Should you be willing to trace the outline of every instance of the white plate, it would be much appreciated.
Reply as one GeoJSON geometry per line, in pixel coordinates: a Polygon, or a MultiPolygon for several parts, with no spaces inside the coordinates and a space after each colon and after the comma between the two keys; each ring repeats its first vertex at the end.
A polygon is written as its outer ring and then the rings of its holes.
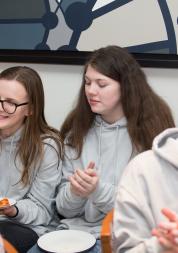
{"type": "Polygon", "coordinates": [[[54,253],[76,253],[84,251],[89,249],[94,245],[96,241],[95,237],[91,234],[87,232],[76,230],[58,230],[60,231],[55,231],[45,234],[39,238],[37,243],[40,248],[46,251],[54,253]]]}
{"type": "MultiPolygon", "coordinates": [[[[7,198],[9,202],[10,205],[11,206],[16,204],[16,200],[15,200],[11,198],[7,198]]],[[[2,210],[8,207],[10,206],[8,206],[2,206],[4,207],[0,207],[0,210],[2,210]]],[[[2,198],[1,196],[0,200],[4,199],[2,198]]]]}

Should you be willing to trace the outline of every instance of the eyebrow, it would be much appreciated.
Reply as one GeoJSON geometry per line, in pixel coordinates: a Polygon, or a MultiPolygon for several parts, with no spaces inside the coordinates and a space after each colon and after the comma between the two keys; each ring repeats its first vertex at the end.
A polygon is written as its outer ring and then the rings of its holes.
{"type": "MultiPolygon", "coordinates": [[[[15,103],[17,103],[18,105],[19,101],[17,99],[13,98],[7,98],[9,97],[5,98],[3,96],[3,100],[15,103]]],[[[0,98],[1,100],[1,95],[0,98]]]]}
{"type": "MultiPolygon", "coordinates": [[[[100,81],[107,81],[107,79],[103,78],[98,78],[95,80],[100,81]]],[[[85,77],[86,79],[91,80],[88,76],[85,75],[85,77]]]]}

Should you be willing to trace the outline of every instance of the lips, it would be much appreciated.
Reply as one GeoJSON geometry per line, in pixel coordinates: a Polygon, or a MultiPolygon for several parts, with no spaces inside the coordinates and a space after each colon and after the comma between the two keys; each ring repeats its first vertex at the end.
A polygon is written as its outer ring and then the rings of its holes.
{"type": "Polygon", "coordinates": [[[8,117],[9,116],[1,115],[0,116],[0,120],[7,119],[8,117]]]}
{"type": "Polygon", "coordinates": [[[89,98],[89,103],[91,104],[95,104],[100,102],[98,100],[90,99],[89,98]]]}

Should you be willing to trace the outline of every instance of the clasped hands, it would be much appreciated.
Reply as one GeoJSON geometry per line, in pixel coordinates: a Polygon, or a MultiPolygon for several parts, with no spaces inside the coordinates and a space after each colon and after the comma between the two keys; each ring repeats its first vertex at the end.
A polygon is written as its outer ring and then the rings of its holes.
{"type": "Polygon", "coordinates": [[[164,250],[163,253],[178,253],[178,217],[176,213],[167,208],[164,208],[161,210],[163,214],[167,219],[167,221],[163,222],[160,223],[157,228],[153,229],[151,234],[157,237],[159,242],[162,246],[164,250]]]}
{"type": "Polygon", "coordinates": [[[82,197],[87,197],[96,189],[98,182],[99,178],[97,173],[95,169],[95,164],[94,162],[90,162],[86,169],[82,170],[77,168],[73,175],[69,177],[70,184],[71,190],[75,195],[82,197]]]}

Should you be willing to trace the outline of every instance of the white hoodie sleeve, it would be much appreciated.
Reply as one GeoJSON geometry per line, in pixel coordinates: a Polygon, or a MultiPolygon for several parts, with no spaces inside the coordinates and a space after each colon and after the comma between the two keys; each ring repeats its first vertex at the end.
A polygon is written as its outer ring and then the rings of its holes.
{"type": "Polygon", "coordinates": [[[18,216],[14,219],[24,224],[28,224],[37,226],[42,225],[47,226],[51,221],[54,215],[54,205],[55,201],[56,189],[61,179],[61,161],[59,156],[56,150],[57,149],[56,145],[53,140],[44,140],[49,143],[44,145],[44,156],[37,173],[33,181],[27,194],[22,199],[17,202],[17,206],[19,210],[18,216]]]}
{"type": "Polygon", "coordinates": [[[139,201],[134,198],[124,189],[120,189],[118,193],[117,199],[115,207],[114,217],[113,230],[113,243],[114,253],[159,253],[163,251],[159,244],[156,237],[153,237],[151,234],[152,229],[150,224],[148,219],[147,221],[147,215],[149,216],[145,210],[145,206],[140,206],[139,201]]]}
{"type": "Polygon", "coordinates": [[[149,200],[147,194],[147,190],[144,178],[141,177],[138,171],[139,163],[135,158],[129,165],[126,170],[127,170],[121,181],[121,185],[118,191],[115,206],[113,225],[113,245],[114,253],[157,253],[162,252],[162,248],[158,242],[156,237],[153,237],[151,233],[153,228],[156,226],[152,211],[149,205],[149,200]]]}

